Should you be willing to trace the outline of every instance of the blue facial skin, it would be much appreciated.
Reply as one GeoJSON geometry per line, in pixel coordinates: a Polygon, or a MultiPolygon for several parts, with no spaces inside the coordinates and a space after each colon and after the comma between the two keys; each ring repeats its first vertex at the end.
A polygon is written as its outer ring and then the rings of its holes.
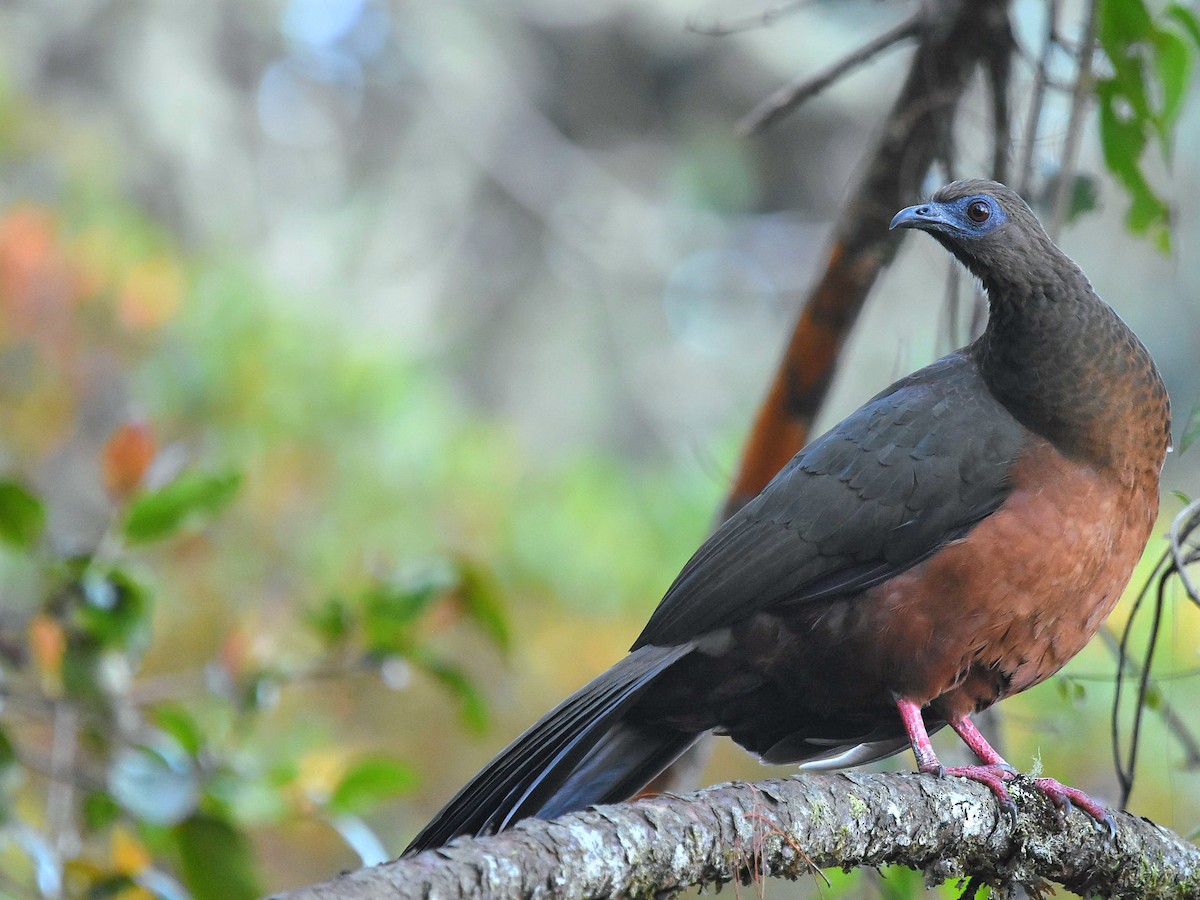
{"type": "Polygon", "coordinates": [[[916,229],[932,232],[938,232],[961,241],[983,236],[996,230],[1008,220],[998,201],[986,194],[980,194],[945,202],[933,201],[904,209],[897,213],[890,223],[890,230],[901,228],[916,229]],[[975,202],[987,205],[989,214],[984,222],[975,222],[968,216],[968,210],[975,202]]]}

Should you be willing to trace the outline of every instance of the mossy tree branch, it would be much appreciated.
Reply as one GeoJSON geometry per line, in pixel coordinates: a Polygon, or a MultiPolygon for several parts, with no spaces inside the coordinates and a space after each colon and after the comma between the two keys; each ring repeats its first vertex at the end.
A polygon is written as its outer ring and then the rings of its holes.
{"type": "Polygon", "coordinates": [[[767,877],[814,878],[819,868],[901,865],[922,870],[930,882],[970,878],[993,885],[994,897],[1008,896],[1020,885],[1037,897],[1052,883],[1087,896],[1154,898],[1200,897],[1200,849],[1147,820],[1118,812],[1116,837],[1111,839],[1083,814],[1072,811],[1063,822],[1046,798],[1020,781],[1011,787],[1019,812],[1012,824],[1003,816],[987,788],[959,779],[925,775],[848,773],[720,785],[685,796],[664,795],[627,804],[598,807],[550,821],[528,820],[494,837],[456,840],[447,846],[278,896],[279,900],[351,900],[355,898],[586,898],[661,897],[690,886],[755,881],[767,877]]]}

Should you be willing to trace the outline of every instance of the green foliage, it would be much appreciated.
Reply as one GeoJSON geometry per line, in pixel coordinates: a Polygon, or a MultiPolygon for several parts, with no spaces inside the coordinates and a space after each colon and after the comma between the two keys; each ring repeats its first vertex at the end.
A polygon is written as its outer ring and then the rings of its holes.
{"type": "Polygon", "coordinates": [[[44,526],[45,514],[41,502],[25,488],[11,479],[0,480],[0,539],[11,545],[22,548],[31,547],[38,539],[44,526]]]}
{"type": "Polygon", "coordinates": [[[1170,206],[1153,186],[1146,170],[1145,150],[1153,142],[1158,144],[1164,161],[1170,163],[1176,127],[1200,42],[1200,25],[1193,10],[1180,3],[1172,3],[1155,18],[1142,0],[1101,0],[1097,34],[1112,73],[1096,79],[1095,91],[1099,101],[1100,138],[1106,166],[1127,190],[1132,202],[1126,220],[1131,232],[1150,235],[1164,252],[1170,247],[1170,206]]]}
{"type": "MultiPolygon", "coordinates": [[[[368,411],[402,379],[378,364],[309,352],[324,341],[304,326],[229,315],[220,307],[201,327],[180,329],[181,343],[164,342],[142,362],[117,334],[102,333],[98,354],[130,353],[127,365],[153,374],[143,391],[166,411],[149,422],[114,422],[111,436],[97,451],[97,489],[108,505],[90,546],[47,535],[49,496],[37,496],[16,476],[0,481],[0,562],[8,576],[3,646],[27,642],[29,653],[0,655],[2,679],[28,693],[21,706],[0,706],[0,838],[11,814],[34,836],[39,826],[21,811],[44,806],[45,780],[28,777],[28,761],[49,758],[47,741],[72,746],[89,787],[73,806],[80,855],[37,865],[59,865],[76,893],[103,897],[166,878],[195,898],[259,896],[262,882],[251,838],[253,829],[307,819],[347,822],[413,790],[418,776],[403,759],[339,746],[340,735],[326,714],[300,717],[273,740],[271,716],[289,694],[322,679],[351,679],[369,671],[382,694],[397,690],[396,673],[406,667],[426,672],[458,704],[465,727],[479,732],[487,720],[485,699],[470,671],[451,663],[452,653],[434,645],[466,627],[500,654],[510,642],[500,578],[476,561],[427,548],[424,564],[379,567],[389,575],[363,575],[348,563],[361,551],[354,528],[323,545],[313,535],[340,497],[312,496],[313,518],[282,546],[295,554],[273,564],[333,580],[334,589],[305,588],[325,597],[303,621],[272,621],[271,636],[291,634],[294,644],[262,652],[254,644],[265,632],[251,626],[246,573],[229,569],[226,561],[260,560],[300,516],[263,499],[264,484],[285,491],[305,478],[313,461],[288,455],[296,445],[321,446],[325,468],[346,429],[361,428],[368,411]],[[179,637],[163,624],[188,621],[206,578],[232,593],[228,602],[204,614],[226,632],[203,658],[180,660],[160,648],[179,637]],[[168,484],[146,488],[161,448],[156,431],[219,445],[213,456],[247,461],[237,473],[187,458],[168,484]],[[46,723],[11,713],[26,707],[48,710],[46,723]],[[278,352],[263,378],[264,344],[278,352]],[[324,569],[313,565],[324,553],[332,561],[324,569]],[[315,422],[329,432],[301,433],[315,422]],[[209,548],[226,543],[220,562],[209,548]],[[219,362],[204,370],[210,348],[219,362]],[[297,383],[323,387],[298,393],[297,383]],[[248,381],[228,381],[231,370],[248,381]]],[[[7,239],[24,241],[48,256],[41,265],[64,270],[54,284],[92,286],[121,273],[77,273],[61,245],[70,240],[47,212],[24,208],[0,220],[0,257],[7,239]]],[[[102,255],[134,269],[182,277],[169,245],[133,216],[90,208],[131,244],[102,255]]],[[[395,500],[377,501],[374,480],[356,477],[374,468],[358,459],[345,503],[358,514],[373,508],[389,558],[404,560],[406,541],[395,533],[395,500]]],[[[41,383],[30,384],[30,422],[45,408],[91,416],[85,386],[46,365],[41,383]]],[[[85,353],[99,310],[72,319],[84,301],[64,298],[78,353],[85,353]]],[[[397,428],[416,431],[407,417],[431,415],[414,394],[415,407],[397,410],[397,428]]],[[[446,455],[439,445],[422,450],[424,471],[446,455]]],[[[6,439],[38,447],[38,435],[9,430],[6,439]]],[[[52,835],[10,844],[10,850],[51,845],[52,835]]],[[[337,829],[352,844],[371,828],[357,819],[356,830],[337,829]]],[[[38,467],[40,459],[12,453],[16,470],[38,467]]],[[[0,307],[12,299],[0,265],[0,307]]],[[[254,308],[244,297],[226,296],[230,309],[254,308]]],[[[108,224],[80,224],[92,238],[108,224]]],[[[260,287],[232,281],[237,287],[257,296],[260,287]]],[[[138,336],[137,354],[153,344],[138,336]]],[[[404,492],[426,479],[420,471],[404,492]]]]}
{"type": "Polygon", "coordinates": [[[488,722],[486,705],[480,692],[464,671],[458,667],[429,657],[419,657],[416,662],[458,698],[461,722],[468,728],[476,732],[482,732],[487,728],[488,722]]]}
{"type": "Polygon", "coordinates": [[[252,850],[245,834],[228,821],[211,815],[198,814],[177,825],[173,832],[184,879],[195,900],[251,900],[262,894],[252,857],[252,850]]]}
{"type": "Polygon", "coordinates": [[[215,475],[188,473],[162,488],[138,497],[129,509],[124,529],[126,537],[132,542],[146,542],[160,539],[174,533],[187,523],[218,513],[234,499],[240,486],[241,476],[235,473],[226,473],[215,475]]]}
{"type": "Polygon", "coordinates": [[[328,808],[332,813],[351,814],[363,814],[381,803],[411,791],[419,780],[411,767],[397,760],[379,757],[361,760],[349,769],[335,789],[328,802],[328,808]]]}

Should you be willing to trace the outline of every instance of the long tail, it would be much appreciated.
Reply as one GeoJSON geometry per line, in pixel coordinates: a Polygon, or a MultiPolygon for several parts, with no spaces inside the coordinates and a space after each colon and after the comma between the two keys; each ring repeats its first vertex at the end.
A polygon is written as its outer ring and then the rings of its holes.
{"type": "Polygon", "coordinates": [[[494,833],[525,817],[550,818],[597,803],[621,801],[639,791],[699,737],[667,728],[623,721],[621,716],[651,683],[692,648],[687,644],[676,647],[643,646],[575,693],[522,734],[459,791],[406,848],[404,855],[443,845],[457,835],[494,833]]]}

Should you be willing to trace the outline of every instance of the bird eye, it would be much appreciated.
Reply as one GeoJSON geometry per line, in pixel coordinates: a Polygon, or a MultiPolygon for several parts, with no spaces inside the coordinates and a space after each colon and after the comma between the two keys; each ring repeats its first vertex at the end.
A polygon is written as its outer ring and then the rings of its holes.
{"type": "Polygon", "coordinates": [[[985,222],[990,216],[991,212],[987,203],[982,200],[975,200],[968,205],[967,210],[967,215],[972,222],[979,224],[985,222]]]}

